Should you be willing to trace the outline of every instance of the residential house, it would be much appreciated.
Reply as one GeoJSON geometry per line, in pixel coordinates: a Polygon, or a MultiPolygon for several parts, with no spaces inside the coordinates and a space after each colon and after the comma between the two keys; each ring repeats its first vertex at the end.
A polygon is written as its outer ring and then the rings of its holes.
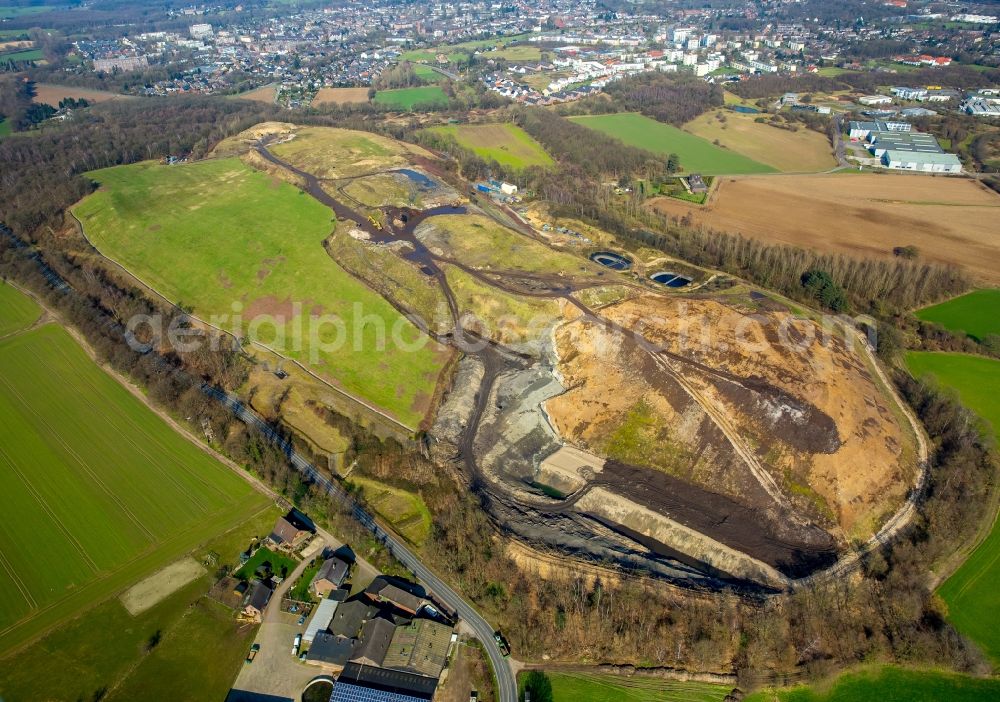
{"type": "Polygon", "coordinates": [[[250,586],[244,605],[242,612],[243,616],[259,623],[262,619],[263,613],[273,594],[273,588],[266,582],[259,580],[255,580],[250,586]]]}
{"type": "Polygon", "coordinates": [[[311,580],[310,588],[317,596],[322,597],[341,586],[347,577],[349,565],[338,557],[333,557],[326,560],[311,580]]]}

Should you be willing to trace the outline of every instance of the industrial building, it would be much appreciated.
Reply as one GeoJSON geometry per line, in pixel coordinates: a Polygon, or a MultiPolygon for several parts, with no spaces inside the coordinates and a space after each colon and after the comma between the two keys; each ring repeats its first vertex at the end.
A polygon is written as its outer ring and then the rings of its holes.
{"type": "Polygon", "coordinates": [[[890,169],[935,173],[960,173],[963,165],[956,155],[948,153],[923,153],[917,152],[888,150],[882,156],[882,164],[890,169]]]}

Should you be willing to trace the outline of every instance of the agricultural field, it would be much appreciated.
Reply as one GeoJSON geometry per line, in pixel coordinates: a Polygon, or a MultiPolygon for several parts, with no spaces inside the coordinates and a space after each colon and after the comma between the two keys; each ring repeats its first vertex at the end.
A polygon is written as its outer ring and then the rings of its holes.
{"type": "Polygon", "coordinates": [[[644,149],[664,157],[675,152],[679,157],[682,170],[710,175],[764,173],[777,170],[741,154],[721,148],[704,139],[667,124],[662,123],[637,113],[620,113],[616,114],[572,117],[574,121],[618,139],[628,145],[644,149]]]}
{"type": "Polygon", "coordinates": [[[375,94],[374,102],[395,109],[410,111],[417,105],[432,104],[446,104],[448,99],[445,93],[438,85],[380,91],[375,94]]]}
{"type": "Polygon", "coordinates": [[[728,110],[718,110],[705,113],[684,125],[684,130],[714,144],[716,139],[723,147],[784,172],[813,172],[827,170],[837,165],[828,139],[825,135],[798,125],[798,130],[794,132],[754,121],[761,115],[740,113],[728,110]]]}
{"type": "MultiPolygon", "coordinates": [[[[237,159],[221,159],[168,167],[146,163],[100,170],[89,174],[103,186],[73,209],[94,246],[169,299],[193,307],[193,314],[243,334],[252,334],[260,344],[279,347],[282,355],[297,360],[333,384],[389,412],[407,426],[416,427],[427,413],[447,351],[428,339],[390,305],[335,263],[322,247],[334,226],[329,209],[289,184],[247,167],[237,159]],[[328,322],[312,324],[320,316],[328,322]]],[[[307,147],[318,142],[298,138],[283,147],[307,147]]],[[[310,150],[308,158],[322,158],[324,151],[310,150]]]]}
{"type": "MultiPolygon", "coordinates": [[[[145,696],[151,699],[223,699],[237,673],[256,630],[255,626],[237,625],[231,613],[220,617],[218,604],[204,599],[213,581],[208,572],[139,614],[131,616],[118,598],[111,597],[75,618],[66,618],[48,635],[16,653],[16,665],[11,658],[0,659],[0,697],[9,702],[34,702],[38,700],[85,700],[102,699],[127,700],[145,696]],[[184,655],[203,661],[212,659],[213,665],[190,667],[190,657],[181,665],[163,665],[184,655]],[[144,694],[135,695],[134,674],[144,689],[144,694]],[[150,651],[146,649],[157,632],[161,641],[150,651]]],[[[255,514],[247,513],[240,525],[202,545],[192,555],[200,561],[209,553],[217,554],[221,564],[238,564],[238,556],[253,536],[263,536],[281,513],[274,505],[267,505],[255,514]]]]}
{"type": "Polygon", "coordinates": [[[484,124],[452,125],[432,128],[432,131],[452,135],[460,145],[471,150],[486,161],[494,160],[503,165],[518,169],[534,166],[550,166],[554,162],[541,145],[519,127],[513,124],[484,124]]]}
{"type": "Polygon", "coordinates": [[[240,94],[236,97],[239,99],[248,100],[272,104],[275,102],[277,94],[277,84],[272,83],[240,94]]]}
{"type": "Polygon", "coordinates": [[[414,545],[421,546],[429,535],[431,528],[431,515],[427,506],[419,494],[411,492],[373,480],[352,476],[348,481],[362,490],[365,500],[378,515],[391,524],[394,530],[414,545]]]}
{"type": "Polygon", "coordinates": [[[107,91],[40,83],[35,86],[35,93],[34,102],[48,104],[56,108],[61,100],[67,98],[84,99],[91,103],[98,103],[118,99],[128,99],[128,97],[107,91]]]}
{"type": "Polygon", "coordinates": [[[1000,284],[1000,196],[971,180],[908,175],[872,174],[821,174],[804,176],[719,178],[714,194],[704,206],[695,206],[670,198],[658,198],[650,205],[662,212],[679,218],[690,214],[692,222],[718,231],[738,233],[769,242],[865,257],[893,258],[893,247],[916,245],[920,259],[954,264],[965,268],[971,276],[986,284],[1000,284]]]}
{"type": "MultiPolygon", "coordinates": [[[[548,672],[543,675],[551,684],[551,702],[721,702],[733,688],[729,686],[690,681],[686,682],[637,676],[630,677],[595,673],[562,673],[548,672]]],[[[522,690],[529,676],[522,676],[521,683],[522,690]]]]}
{"type": "Polygon", "coordinates": [[[7,283],[0,281],[0,339],[31,326],[42,314],[41,308],[31,299],[7,283]]]}
{"type": "Polygon", "coordinates": [[[980,341],[990,335],[1000,335],[1000,289],[982,289],[961,296],[945,302],[918,310],[915,314],[919,319],[936,323],[952,331],[963,332],[980,341]]]}
{"type": "Polygon", "coordinates": [[[979,702],[1000,697],[1000,680],[975,678],[947,671],[917,670],[886,666],[872,668],[845,674],[823,684],[757,692],[745,698],[744,702],[869,702],[874,699],[883,702],[979,702]]]}
{"type": "Polygon", "coordinates": [[[18,51],[10,53],[0,54],[0,61],[6,62],[9,61],[19,62],[32,61],[41,61],[44,57],[44,53],[39,49],[29,49],[31,50],[18,51]]]}
{"type": "Polygon", "coordinates": [[[125,389],[98,368],[62,327],[46,325],[0,341],[0,448],[0,509],[7,517],[0,526],[3,565],[0,587],[7,595],[0,603],[0,651],[7,651],[120,590],[233,525],[266,502],[248,484],[201,449],[187,441],[125,389]]]}
{"type": "MultiPolygon", "coordinates": [[[[995,524],[993,530],[964,563],[939,589],[939,593],[948,606],[948,617],[958,630],[975,641],[993,661],[1000,668],[1000,632],[993,617],[983,616],[984,612],[1000,611],[1000,593],[995,584],[1000,578],[1000,528],[995,524]]],[[[996,437],[1000,439],[1000,360],[962,354],[929,352],[909,352],[906,357],[907,367],[917,377],[933,376],[940,385],[957,391],[963,404],[987,421],[996,437]]]]}
{"type": "Polygon", "coordinates": [[[321,88],[317,93],[312,103],[313,106],[320,106],[326,104],[347,104],[364,103],[368,102],[368,93],[369,89],[366,87],[345,87],[343,88],[321,88]]]}

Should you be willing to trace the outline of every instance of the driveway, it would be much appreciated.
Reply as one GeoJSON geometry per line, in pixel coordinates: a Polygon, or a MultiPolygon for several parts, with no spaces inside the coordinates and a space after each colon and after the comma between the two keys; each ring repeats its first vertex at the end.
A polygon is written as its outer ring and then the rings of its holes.
{"type": "Polygon", "coordinates": [[[291,652],[295,636],[304,631],[306,624],[299,626],[297,622],[299,615],[282,612],[280,608],[281,600],[309,564],[309,560],[302,560],[295,569],[276,589],[263,614],[263,620],[255,642],[261,646],[253,663],[243,666],[227,698],[227,702],[249,702],[253,700],[266,699],[270,702],[297,701],[307,682],[323,671],[299,661],[291,652]]]}

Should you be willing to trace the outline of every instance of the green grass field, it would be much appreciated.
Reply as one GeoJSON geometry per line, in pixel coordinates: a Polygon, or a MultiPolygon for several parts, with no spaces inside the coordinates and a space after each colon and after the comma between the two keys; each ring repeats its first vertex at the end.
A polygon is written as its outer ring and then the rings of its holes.
{"type": "Polygon", "coordinates": [[[94,363],[61,326],[47,325],[0,341],[0,514],[0,592],[0,651],[5,651],[120,590],[238,522],[248,510],[258,509],[266,500],[235,474],[181,436],[94,363]]]}
{"type": "MultiPolygon", "coordinates": [[[[1000,576],[1000,527],[995,526],[990,534],[965,562],[939,589],[939,593],[948,606],[948,617],[958,630],[978,643],[995,664],[1000,668],[1000,622],[996,614],[1000,609],[1000,590],[995,586],[1000,576]]],[[[961,398],[962,403],[977,413],[993,426],[994,435],[1000,437],[1000,361],[970,355],[927,352],[909,352],[905,358],[911,373],[918,377],[933,375],[941,385],[955,389],[961,398]]]]}
{"type": "Polygon", "coordinates": [[[569,118],[583,125],[619,139],[626,144],[647,150],[662,156],[675,153],[679,156],[682,170],[710,175],[760,173],[775,172],[773,168],[742,155],[716,146],[712,143],[667,124],[662,123],[637,113],[620,113],[618,114],[583,116],[569,118]]]}
{"type": "Polygon", "coordinates": [[[422,80],[431,83],[438,82],[445,77],[427,65],[417,63],[413,65],[415,75],[422,80]]]}
{"type": "Polygon", "coordinates": [[[362,489],[366,501],[378,515],[390,523],[397,532],[416,546],[422,545],[431,532],[432,518],[427,505],[419,494],[408,491],[373,480],[351,476],[350,482],[362,489]]]}
{"type": "MultiPolygon", "coordinates": [[[[552,702],[721,702],[732,689],[731,687],[699,682],[684,682],[635,676],[630,678],[621,676],[584,673],[545,673],[552,686],[552,702]]],[[[523,691],[523,677],[521,685],[523,691]]]]}
{"type": "Polygon", "coordinates": [[[259,548],[248,561],[239,568],[232,576],[242,579],[251,579],[254,575],[257,568],[265,562],[270,563],[270,568],[272,572],[280,577],[285,577],[293,571],[298,564],[293,558],[278,552],[265,548],[259,548]]]}
{"type": "Polygon", "coordinates": [[[447,103],[447,97],[444,92],[438,85],[380,91],[375,94],[374,102],[396,109],[405,110],[412,110],[415,106],[432,103],[442,105],[447,103]]]}
{"type": "Polygon", "coordinates": [[[964,332],[979,341],[991,334],[1000,334],[1000,289],[984,289],[972,292],[942,303],[918,310],[915,315],[920,319],[936,323],[953,331],[964,332]]]}
{"type": "Polygon", "coordinates": [[[494,160],[502,165],[518,169],[534,166],[551,166],[554,160],[547,154],[542,146],[518,126],[509,123],[499,124],[451,125],[431,128],[435,131],[453,136],[460,145],[471,150],[485,160],[494,160]]]}
{"type": "Polygon", "coordinates": [[[221,327],[252,335],[352,393],[386,410],[408,426],[416,427],[425,414],[443,364],[444,350],[429,340],[387,302],[338,266],[323,249],[323,241],[334,228],[330,210],[289,184],[252,169],[236,159],[222,159],[170,167],[146,163],[101,170],[90,174],[103,187],[73,208],[94,245],[170,299],[193,307],[195,315],[207,320],[214,316],[221,327]],[[327,320],[322,323],[309,323],[314,318],[327,320]]]}
{"type": "Polygon", "coordinates": [[[13,131],[11,123],[6,119],[0,119],[0,138],[11,135],[13,131]]]}
{"type": "Polygon", "coordinates": [[[44,58],[44,53],[38,49],[30,49],[27,50],[3,54],[0,54],[0,62],[13,61],[17,62],[30,61],[37,61],[44,58]]]}
{"type": "MultiPolygon", "coordinates": [[[[9,702],[33,702],[44,700],[144,699],[223,700],[242,664],[257,627],[236,623],[231,614],[203,598],[213,578],[207,573],[135,617],[128,613],[118,598],[109,599],[73,619],[67,619],[42,639],[0,661],[0,697],[9,702]],[[158,631],[162,641],[150,651],[146,650],[149,640],[158,631]]],[[[238,556],[253,535],[266,535],[281,512],[272,504],[246,517],[238,527],[209,541],[192,554],[199,560],[208,550],[219,555],[220,563],[238,564],[238,556]]]]}
{"type": "Polygon", "coordinates": [[[802,686],[780,690],[758,692],[745,698],[744,702],[870,702],[874,700],[881,702],[982,702],[1000,699],[1000,680],[975,678],[945,671],[913,670],[884,666],[845,674],[825,683],[813,686],[802,686]]]}
{"type": "Polygon", "coordinates": [[[33,300],[6,283],[0,281],[0,338],[7,336],[15,332],[20,331],[30,326],[40,317],[42,310],[33,300]]]}

